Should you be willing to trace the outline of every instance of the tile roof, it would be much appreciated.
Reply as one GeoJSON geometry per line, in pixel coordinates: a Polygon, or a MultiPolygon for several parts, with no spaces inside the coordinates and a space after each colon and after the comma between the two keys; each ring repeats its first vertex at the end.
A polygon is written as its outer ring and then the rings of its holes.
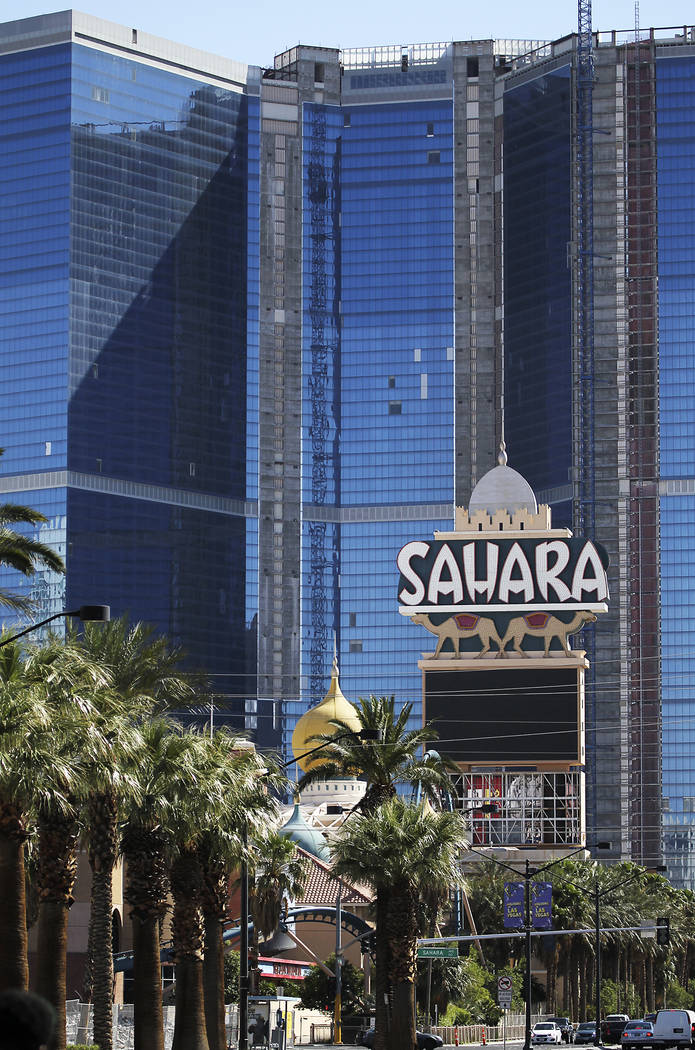
{"type": "MultiPolygon", "coordinates": [[[[307,861],[309,872],[306,885],[302,897],[294,903],[301,906],[314,905],[335,905],[339,881],[333,876],[330,866],[299,847],[297,851],[307,861]]],[[[340,882],[342,890],[341,895],[342,905],[350,904],[367,906],[372,903],[374,896],[368,887],[356,885],[341,878],[340,882]]]]}

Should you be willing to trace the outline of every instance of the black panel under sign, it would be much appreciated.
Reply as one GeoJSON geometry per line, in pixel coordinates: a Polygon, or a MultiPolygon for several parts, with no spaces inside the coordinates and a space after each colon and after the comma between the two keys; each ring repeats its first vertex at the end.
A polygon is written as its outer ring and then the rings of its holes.
{"type": "Polygon", "coordinates": [[[574,669],[513,669],[457,670],[452,668],[425,672],[425,719],[434,724],[439,735],[438,750],[459,762],[503,762],[578,761],[578,671],[574,669]]]}

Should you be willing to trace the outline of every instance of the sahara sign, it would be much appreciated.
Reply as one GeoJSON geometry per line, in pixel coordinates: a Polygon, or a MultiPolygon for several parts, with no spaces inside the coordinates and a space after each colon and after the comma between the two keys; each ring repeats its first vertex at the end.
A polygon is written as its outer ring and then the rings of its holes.
{"type": "Polygon", "coordinates": [[[608,557],[602,546],[589,540],[574,538],[550,539],[466,539],[410,541],[400,550],[397,561],[400,574],[398,595],[401,613],[408,616],[418,613],[508,612],[525,609],[606,611],[609,594],[607,577],[608,557]]]}

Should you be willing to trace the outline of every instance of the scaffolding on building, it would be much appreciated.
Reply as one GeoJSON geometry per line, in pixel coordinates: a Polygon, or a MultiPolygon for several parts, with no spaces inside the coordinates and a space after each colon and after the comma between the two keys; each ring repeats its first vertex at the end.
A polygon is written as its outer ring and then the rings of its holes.
{"type": "MultiPolygon", "coordinates": [[[[309,378],[311,413],[310,435],[311,443],[311,499],[315,506],[325,506],[328,490],[328,458],[327,449],[330,427],[327,405],[329,381],[329,358],[334,350],[333,339],[328,329],[327,307],[328,295],[326,264],[326,253],[332,230],[331,197],[325,164],[326,134],[326,117],[323,107],[313,107],[311,117],[311,139],[308,172],[308,191],[310,207],[311,283],[309,310],[311,329],[311,370],[309,378]]],[[[308,526],[310,545],[309,583],[311,608],[310,625],[310,694],[313,701],[319,701],[325,692],[325,661],[329,648],[330,634],[327,619],[326,574],[332,566],[326,551],[327,522],[312,520],[308,526]]]]}
{"type": "MultiPolygon", "coordinates": [[[[578,22],[576,80],[576,233],[576,351],[577,385],[574,525],[580,535],[592,539],[595,535],[595,411],[594,388],[594,255],[593,232],[593,102],[594,62],[591,0],[578,0],[578,22]]],[[[583,644],[590,662],[585,681],[587,708],[587,733],[586,755],[592,788],[589,805],[594,821],[597,813],[595,748],[597,718],[596,699],[595,636],[592,626],[582,632],[583,644]]]]}
{"type": "Polygon", "coordinates": [[[627,235],[626,276],[628,327],[628,441],[627,446],[629,489],[628,517],[629,537],[629,697],[631,813],[631,856],[638,863],[657,864],[661,853],[660,828],[661,781],[659,748],[660,734],[660,666],[658,582],[659,578],[658,431],[658,316],[656,119],[654,41],[650,32],[643,39],[639,26],[639,4],[635,4],[635,42],[626,46],[625,119],[627,155],[627,235]]]}

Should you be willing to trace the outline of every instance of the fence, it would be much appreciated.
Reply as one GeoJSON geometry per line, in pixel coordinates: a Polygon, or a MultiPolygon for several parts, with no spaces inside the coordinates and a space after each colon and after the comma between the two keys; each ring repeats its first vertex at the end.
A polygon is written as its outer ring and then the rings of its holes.
{"type": "MultiPolygon", "coordinates": [[[[87,1044],[92,1043],[92,1006],[75,1000],[66,1002],[66,1027],[68,1043],[87,1044]]],[[[113,1040],[114,1050],[133,1050],[134,1044],[133,1005],[113,1005],[113,1040]]],[[[235,1044],[238,1039],[238,1005],[229,1005],[225,1007],[227,1043],[235,1044]]],[[[170,1050],[173,1038],[175,1015],[175,1006],[163,1006],[165,1050],[170,1050]]]]}
{"type": "MultiPolygon", "coordinates": [[[[507,1042],[523,1040],[525,1035],[525,1017],[520,1014],[508,1015],[505,1025],[492,1026],[482,1025],[436,1026],[430,1027],[426,1030],[441,1036],[445,1045],[455,1044],[457,1040],[459,1045],[474,1044],[479,1044],[483,1042],[483,1032],[485,1043],[508,1041],[507,1042]]],[[[532,1025],[540,1019],[540,1015],[534,1015],[531,1020],[532,1025]]]]}

